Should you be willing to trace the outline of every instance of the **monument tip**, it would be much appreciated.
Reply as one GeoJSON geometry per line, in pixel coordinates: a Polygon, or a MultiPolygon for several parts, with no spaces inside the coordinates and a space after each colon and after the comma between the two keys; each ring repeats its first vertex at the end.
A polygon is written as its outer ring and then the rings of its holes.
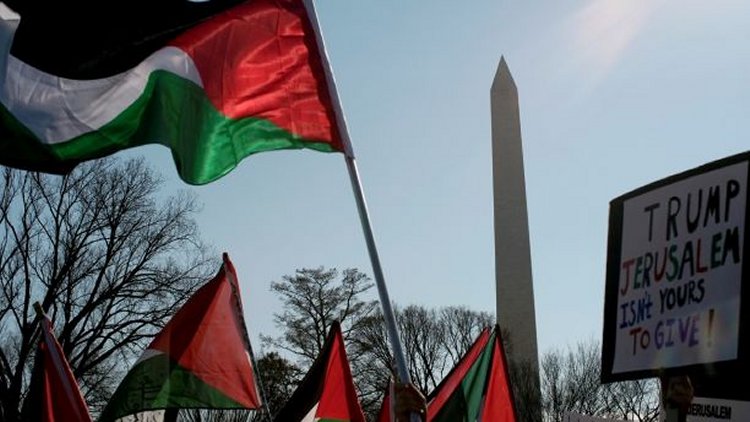
{"type": "Polygon", "coordinates": [[[491,88],[491,92],[517,92],[516,86],[504,56],[501,56],[491,88]]]}

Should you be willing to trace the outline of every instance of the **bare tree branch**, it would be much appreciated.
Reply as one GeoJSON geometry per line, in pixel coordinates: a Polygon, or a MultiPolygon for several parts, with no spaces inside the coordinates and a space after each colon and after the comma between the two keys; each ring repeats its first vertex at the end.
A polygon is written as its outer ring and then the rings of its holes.
{"type": "Polygon", "coordinates": [[[80,166],[68,176],[62,177],[5,169],[2,176],[5,185],[0,192],[0,328],[0,410],[8,421],[23,420],[20,411],[25,396],[37,341],[35,315],[30,305],[39,300],[53,321],[58,338],[87,399],[95,412],[104,403],[131,361],[182,302],[214,272],[215,262],[208,258],[193,219],[198,207],[193,197],[183,194],[157,201],[161,179],[139,159],[126,161],[101,159],[80,166]]]}

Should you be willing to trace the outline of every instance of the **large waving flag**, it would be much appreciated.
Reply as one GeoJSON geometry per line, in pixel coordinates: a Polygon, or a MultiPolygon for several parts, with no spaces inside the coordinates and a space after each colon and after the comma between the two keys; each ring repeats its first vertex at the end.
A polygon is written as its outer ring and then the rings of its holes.
{"type": "Polygon", "coordinates": [[[31,390],[27,399],[31,402],[30,411],[34,415],[29,415],[35,420],[46,422],[91,422],[91,418],[86,404],[60,345],[53,334],[52,324],[44,314],[41,321],[41,335],[32,382],[31,390]]]}
{"type": "Polygon", "coordinates": [[[499,327],[496,326],[494,330],[484,329],[476,340],[459,362],[428,397],[428,422],[516,422],[515,412],[508,374],[506,357],[503,348],[499,327]]]}
{"type": "Polygon", "coordinates": [[[108,403],[99,420],[105,422],[123,418],[137,420],[130,415],[139,415],[140,419],[147,420],[155,413],[163,413],[163,409],[195,408],[214,409],[257,409],[261,406],[252,363],[250,346],[245,327],[236,273],[228,256],[224,253],[222,266],[215,278],[202,287],[189,299],[155,338],[125,377],[108,403]]]}
{"type": "Polygon", "coordinates": [[[22,16],[19,21],[0,21],[0,164],[37,171],[66,173],[80,162],[144,144],[159,143],[171,149],[180,177],[189,184],[208,184],[232,170],[245,156],[264,151],[302,147],[327,152],[346,150],[337,127],[332,98],[332,84],[312,13],[304,4],[312,0],[158,0],[134,0],[115,4],[108,2],[11,0],[5,2],[22,16]]]}
{"type": "Polygon", "coordinates": [[[279,422],[364,422],[365,418],[359,403],[345,350],[340,326],[338,322],[334,322],[331,327],[323,349],[302,381],[289,400],[276,416],[275,420],[279,422]]]}

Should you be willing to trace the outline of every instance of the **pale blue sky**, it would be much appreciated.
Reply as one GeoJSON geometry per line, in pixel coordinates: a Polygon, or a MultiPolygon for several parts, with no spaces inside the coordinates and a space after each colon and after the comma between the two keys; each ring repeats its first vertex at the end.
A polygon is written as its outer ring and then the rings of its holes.
{"type": "MultiPolygon", "coordinates": [[[[482,311],[495,311],[489,91],[500,56],[505,56],[519,90],[540,353],[590,338],[601,339],[608,202],[615,197],[650,182],[715,159],[750,149],[750,3],[745,0],[669,0],[473,1],[317,0],[319,18],[352,138],[391,298],[400,305],[416,303],[428,306],[463,305],[482,311]]],[[[205,239],[218,250],[230,253],[242,284],[247,319],[256,351],[262,350],[257,334],[277,334],[271,316],[282,309],[269,290],[269,282],[302,267],[356,267],[372,273],[342,155],[304,151],[281,151],[252,156],[218,182],[194,188],[180,182],[166,148],[151,145],[121,155],[144,155],[165,173],[168,190],[189,189],[206,205],[198,220],[205,239]]]]}

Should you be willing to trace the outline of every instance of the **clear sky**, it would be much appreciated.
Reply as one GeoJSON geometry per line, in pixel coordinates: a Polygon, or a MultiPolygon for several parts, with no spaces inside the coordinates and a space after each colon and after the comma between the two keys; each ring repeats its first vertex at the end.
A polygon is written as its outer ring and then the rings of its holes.
{"type": "MultiPolygon", "coordinates": [[[[670,0],[472,1],[317,0],[318,15],[353,143],[391,298],[400,305],[415,304],[430,306],[463,305],[478,310],[495,312],[494,260],[489,91],[501,54],[506,58],[519,90],[539,346],[540,352],[601,336],[609,200],[647,183],[750,148],[750,2],[743,0],[670,0]]],[[[166,148],[149,145],[120,155],[144,155],[165,174],[168,193],[184,188],[196,193],[205,206],[198,219],[204,238],[219,251],[228,251],[239,273],[249,328],[257,351],[262,350],[257,334],[277,334],[271,316],[282,309],[269,289],[270,282],[303,267],[355,267],[372,274],[343,156],[309,151],[279,151],[249,157],[233,172],[209,186],[191,187],[179,181],[166,148]]]]}

